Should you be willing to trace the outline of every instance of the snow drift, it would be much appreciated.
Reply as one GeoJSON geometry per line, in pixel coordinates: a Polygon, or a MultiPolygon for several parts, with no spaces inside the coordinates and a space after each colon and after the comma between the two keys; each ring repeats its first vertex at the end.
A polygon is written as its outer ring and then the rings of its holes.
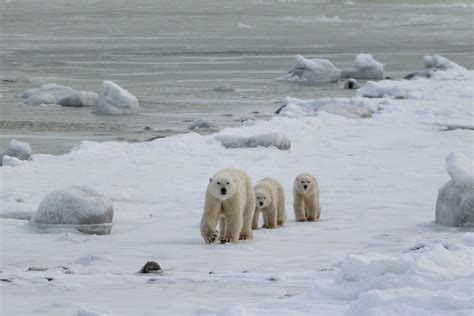
{"type": "Polygon", "coordinates": [[[221,143],[221,145],[227,148],[242,148],[265,147],[275,147],[281,150],[289,150],[291,146],[291,142],[288,137],[281,133],[269,133],[267,134],[263,134],[246,137],[242,136],[230,135],[217,135],[213,139],[221,143]]]}
{"type": "Polygon", "coordinates": [[[284,76],[277,79],[280,81],[296,82],[307,83],[322,83],[337,82],[340,77],[340,70],[335,67],[329,60],[325,59],[318,58],[314,59],[307,59],[300,55],[296,55],[295,58],[296,65],[284,76]]]}
{"type": "Polygon", "coordinates": [[[30,158],[33,153],[31,147],[28,143],[22,142],[12,139],[9,144],[8,149],[0,155],[0,167],[2,164],[13,166],[19,163],[14,159],[11,158],[16,158],[18,160],[26,160],[30,158]],[[8,159],[9,163],[3,163],[8,159]]]}
{"type": "Polygon", "coordinates": [[[457,153],[450,153],[446,158],[446,169],[451,178],[451,180],[438,190],[438,195],[436,205],[436,222],[443,225],[451,226],[474,227],[474,164],[461,154],[457,153]]]}
{"type": "Polygon", "coordinates": [[[92,113],[101,114],[110,114],[114,115],[131,114],[136,114],[139,110],[139,106],[138,99],[133,95],[129,92],[118,85],[111,81],[103,81],[102,89],[96,99],[94,105],[92,109],[92,113]]]}
{"type": "Polygon", "coordinates": [[[381,98],[387,96],[398,99],[402,99],[407,97],[407,92],[399,86],[401,85],[388,80],[378,82],[370,81],[365,83],[362,87],[357,90],[356,94],[362,97],[377,98],[381,98]]]}
{"type": "Polygon", "coordinates": [[[30,221],[30,225],[40,228],[61,228],[65,227],[69,228],[73,228],[85,233],[98,234],[109,234],[112,228],[113,210],[112,202],[93,190],[86,187],[71,187],[66,189],[54,191],[48,194],[41,202],[37,211],[30,221]]]}

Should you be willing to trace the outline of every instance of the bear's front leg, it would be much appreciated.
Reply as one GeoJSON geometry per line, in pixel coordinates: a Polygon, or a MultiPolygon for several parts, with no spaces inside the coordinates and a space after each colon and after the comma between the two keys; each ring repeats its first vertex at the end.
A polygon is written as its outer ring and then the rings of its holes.
{"type": "Polygon", "coordinates": [[[307,221],[310,222],[319,221],[320,213],[320,207],[316,200],[316,198],[314,195],[309,197],[305,200],[305,203],[307,207],[307,221]]]}
{"type": "Polygon", "coordinates": [[[221,203],[213,198],[207,194],[203,213],[200,225],[200,229],[201,235],[205,242],[209,244],[214,242],[217,238],[218,234],[215,228],[219,219],[219,215],[221,208],[221,203]]]}
{"type": "Polygon", "coordinates": [[[258,225],[260,213],[260,209],[256,208],[254,214],[252,221],[252,230],[257,230],[259,228],[258,225]]]}
{"type": "Polygon", "coordinates": [[[219,235],[219,239],[221,243],[225,243],[225,219],[224,217],[220,217],[219,235]]]}
{"type": "Polygon", "coordinates": [[[306,221],[306,217],[304,207],[305,207],[304,202],[304,197],[298,194],[295,194],[294,197],[294,201],[293,205],[294,209],[295,219],[297,222],[304,222],[306,221]]]}
{"type": "Polygon", "coordinates": [[[265,208],[265,209],[263,212],[265,218],[266,226],[267,229],[272,229],[277,227],[276,216],[276,211],[275,206],[273,202],[271,202],[269,206],[265,208]]]}
{"type": "Polygon", "coordinates": [[[225,230],[226,228],[225,237],[225,242],[237,243],[239,242],[240,232],[242,228],[243,220],[242,215],[238,213],[237,214],[233,213],[235,214],[230,214],[226,216],[225,223],[225,230]]]}

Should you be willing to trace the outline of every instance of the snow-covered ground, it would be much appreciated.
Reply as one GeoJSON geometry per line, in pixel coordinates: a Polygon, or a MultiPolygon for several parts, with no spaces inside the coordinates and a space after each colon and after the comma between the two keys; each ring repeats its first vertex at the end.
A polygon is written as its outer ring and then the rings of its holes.
{"type": "Polygon", "coordinates": [[[210,137],[191,133],[137,144],[84,142],[70,153],[60,156],[34,154],[31,161],[21,161],[17,167],[1,167],[1,251],[0,296],[3,315],[341,315],[473,315],[473,232],[434,225],[437,189],[449,180],[444,161],[449,152],[460,152],[469,159],[473,159],[473,131],[454,127],[473,127],[473,72],[437,72],[432,78],[384,83],[408,92],[405,99],[379,98],[379,106],[371,117],[354,119],[321,111],[294,117],[277,116],[271,120],[221,131],[222,135],[248,136],[273,132],[284,133],[291,141],[291,150],[282,151],[272,147],[227,149],[210,137]],[[246,171],[255,183],[261,178],[270,176],[280,181],[285,188],[288,221],[282,229],[254,231],[254,240],[233,244],[204,244],[198,231],[208,177],[223,167],[238,167],[246,171]],[[114,206],[114,226],[110,235],[97,236],[68,231],[44,232],[31,227],[22,219],[35,210],[46,193],[75,185],[87,186],[112,199],[114,206]],[[292,208],[292,185],[295,175],[308,171],[317,177],[321,189],[322,221],[314,223],[295,223],[292,208]],[[135,274],[147,260],[157,260],[164,272],[163,276],[135,274]]]}

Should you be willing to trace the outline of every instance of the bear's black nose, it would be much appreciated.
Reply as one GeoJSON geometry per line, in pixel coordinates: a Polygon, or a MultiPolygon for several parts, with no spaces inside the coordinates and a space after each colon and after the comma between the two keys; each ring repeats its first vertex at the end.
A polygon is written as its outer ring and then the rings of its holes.
{"type": "Polygon", "coordinates": [[[304,189],[307,189],[308,186],[306,185],[304,185],[304,189]]]}
{"type": "Polygon", "coordinates": [[[259,206],[263,206],[263,202],[258,203],[261,205],[259,206]]]}
{"type": "Polygon", "coordinates": [[[227,190],[225,189],[227,188],[221,188],[221,194],[224,195],[225,195],[227,190]]]}

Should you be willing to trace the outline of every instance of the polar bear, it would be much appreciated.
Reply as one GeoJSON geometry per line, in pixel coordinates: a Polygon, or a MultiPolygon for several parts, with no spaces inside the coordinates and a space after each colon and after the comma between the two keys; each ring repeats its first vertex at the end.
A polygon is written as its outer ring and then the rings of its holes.
{"type": "Polygon", "coordinates": [[[296,221],[301,222],[307,221],[311,222],[319,220],[321,211],[319,200],[319,187],[315,177],[307,173],[302,173],[295,178],[293,190],[294,202],[293,202],[295,217],[296,221]]]}
{"type": "Polygon", "coordinates": [[[272,178],[265,178],[256,184],[254,188],[256,203],[255,213],[254,214],[252,224],[252,229],[258,229],[258,223],[261,212],[264,220],[264,228],[272,229],[283,225],[286,219],[285,208],[285,199],[283,187],[278,181],[272,178]]]}
{"type": "Polygon", "coordinates": [[[217,238],[217,232],[215,229],[218,221],[220,221],[219,238],[221,243],[230,242],[236,243],[243,239],[253,239],[251,226],[255,208],[255,197],[251,180],[249,176],[241,170],[233,168],[227,168],[217,172],[215,175],[210,178],[206,193],[204,209],[200,225],[201,235],[206,243],[213,243],[217,238]]]}

